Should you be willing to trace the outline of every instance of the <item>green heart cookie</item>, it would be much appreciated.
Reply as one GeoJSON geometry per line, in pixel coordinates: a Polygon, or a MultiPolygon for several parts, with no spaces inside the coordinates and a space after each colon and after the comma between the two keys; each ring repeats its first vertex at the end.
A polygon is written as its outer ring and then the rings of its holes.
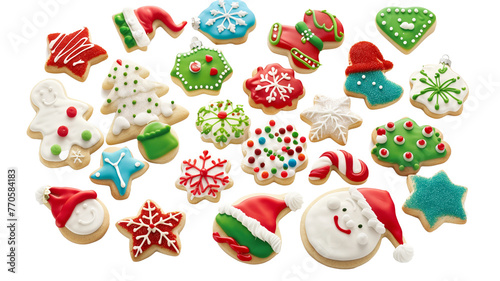
{"type": "Polygon", "coordinates": [[[378,28],[384,35],[393,44],[404,53],[408,54],[414,50],[423,39],[433,32],[434,28],[435,28],[436,18],[435,14],[429,10],[421,7],[411,7],[407,8],[393,7],[388,7],[379,11],[376,16],[376,21],[378,28]]]}

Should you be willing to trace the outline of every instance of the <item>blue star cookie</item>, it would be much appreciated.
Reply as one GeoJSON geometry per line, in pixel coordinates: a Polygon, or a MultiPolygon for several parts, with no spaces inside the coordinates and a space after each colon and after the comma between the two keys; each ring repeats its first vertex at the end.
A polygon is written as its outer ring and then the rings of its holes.
{"type": "Polygon", "coordinates": [[[132,180],[142,175],[148,169],[149,165],[145,162],[135,159],[128,148],[124,147],[125,148],[108,148],[102,153],[101,162],[101,167],[90,175],[91,181],[97,184],[106,185],[110,186],[112,195],[115,199],[120,200],[128,198],[130,192],[132,180]]]}
{"type": "Polygon", "coordinates": [[[456,185],[452,183],[447,175],[444,171],[440,171],[430,178],[412,175],[407,178],[408,187],[411,193],[403,205],[403,211],[408,214],[419,218],[423,226],[427,231],[432,232],[445,222],[461,224],[465,224],[467,219],[464,208],[464,204],[467,193],[467,188],[462,186],[456,185]]]}

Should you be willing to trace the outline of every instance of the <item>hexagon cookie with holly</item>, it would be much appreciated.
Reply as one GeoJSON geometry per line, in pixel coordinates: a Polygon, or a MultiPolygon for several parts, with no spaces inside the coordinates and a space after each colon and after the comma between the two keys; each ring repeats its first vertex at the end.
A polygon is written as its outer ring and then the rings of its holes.
{"type": "Polygon", "coordinates": [[[204,47],[198,39],[194,37],[190,46],[191,50],[185,53],[179,53],[176,57],[174,66],[171,72],[172,81],[180,87],[189,96],[196,96],[201,94],[218,95],[221,89],[223,82],[227,81],[232,75],[232,68],[229,64],[220,50],[214,48],[204,47]]]}
{"type": "Polygon", "coordinates": [[[451,149],[447,142],[442,141],[443,134],[434,127],[427,125],[420,126],[413,120],[409,118],[404,118],[394,122],[389,122],[385,125],[380,126],[375,129],[372,134],[372,140],[375,145],[372,150],[372,158],[379,164],[386,167],[392,167],[399,175],[404,176],[417,173],[422,166],[430,166],[440,164],[447,161],[451,153],[451,149]]]}
{"type": "Polygon", "coordinates": [[[293,125],[279,125],[274,120],[270,120],[267,126],[255,129],[254,134],[248,141],[242,144],[242,148],[244,156],[241,166],[246,173],[253,174],[257,184],[266,185],[275,182],[282,185],[290,185],[294,180],[296,172],[303,170],[307,165],[308,159],[306,154],[307,138],[297,132],[293,125]]]}

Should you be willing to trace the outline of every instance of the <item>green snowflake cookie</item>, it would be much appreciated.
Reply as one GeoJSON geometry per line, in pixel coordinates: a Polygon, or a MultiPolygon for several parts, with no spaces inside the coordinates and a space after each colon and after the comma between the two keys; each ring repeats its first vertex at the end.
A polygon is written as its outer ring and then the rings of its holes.
{"type": "Polygon", "coordinates": [[[222,149],[231,143],[241,143],[249,137],[248,132],[250,124],[250,119],[245,113],[242,105],[235,105],[229,100],[221,101],[213,101],[208,105],[200,108],[196,123],[197,129],[201,132],[202,140],[208,142],[213,142],[218,149],[222,149]]]}
{"type": "Polygon", "coordinates": [[[417,173],[421,166],[429,166],[443,163],[448,159],[451,153],[451,149],[447,143],[442,141],[442,134],[437,129],[427,125],[419,126],[411,118],[404,118],[394,122],[390,122],[383,126],[377,127],[372,134],[372,140],[375,146],[372,150],[372,156],[375,162],[383,166],[392,167],[399,175],[404,176],[417,173]]]}
{"type": "Polygon", "coordinates": [[[420,7],[410,7],[406,8],[394,7],[388,7],[379,11],[376,16],[376,22],[378,30],[397,48],[402,52],[406,54],[410,53],[429,35],[434,31],[436,24],[436,18],[435,14],[427,9],[420,7]]]}

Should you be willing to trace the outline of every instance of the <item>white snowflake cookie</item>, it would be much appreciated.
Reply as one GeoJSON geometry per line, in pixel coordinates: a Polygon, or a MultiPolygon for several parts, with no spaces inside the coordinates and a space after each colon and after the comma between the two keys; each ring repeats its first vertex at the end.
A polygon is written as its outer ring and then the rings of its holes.
{"type": "Polygon", "coordinates": [[[250,127],[250,118],[245,113],[242,105],[235,105],[229,100],[211,101],[207,106],[202,107],[199,109],[196,124],[197,128],[201,133],[202,140],[206,142],[212,142],[218,149],[222,149],[231,143],[238,144],[246,140],[249,136],[248,132],[250,127]]]}
{"type": "Polygon", "coordinates": [[[278,126],[274,120],[270,120],[269,125],[263,128],[258,128],[254,131],[255,135],[249,140],[241,145],[245,157],[242,162],[242,170],[250,174],[253,174],[256,182],[261,185],[266,185],[275,182],[279,184],[286,185],[291,184],[295,177],[295,173],[304,169],[307,165],[308,159],[306,153],[306,137],[300,135],[292,125],[278,126]]]}
{"type": "Polygon", "coordinates": [[[314,142],[320,141],[328,137],[332,139],[340,145],[345,145],[348,138],[348,130],[354,128],[359,127],[362,123],[362,118],[350,110],[350,99],[347,97],[334,98],[322,95],[317,95],[314,99],[314,106],[307,109],[300,114],[301,119],[305,122],[311,125],[311,130],[309,135],[309,139],[314,142]]]}
{"type": "Polygon", "coordinates": [[[187,198],[190,203],[195,204],[205,199],[216,204],[220,199],[221,191],[231,188],[233,184],[233,180],[227,175],[231,167],[230,162],[225,159],[214,159],[206,149],[198,158],[184,160],[181,165],[182,175],[176,180],[176,188],[187,191],[187,198]]]}

